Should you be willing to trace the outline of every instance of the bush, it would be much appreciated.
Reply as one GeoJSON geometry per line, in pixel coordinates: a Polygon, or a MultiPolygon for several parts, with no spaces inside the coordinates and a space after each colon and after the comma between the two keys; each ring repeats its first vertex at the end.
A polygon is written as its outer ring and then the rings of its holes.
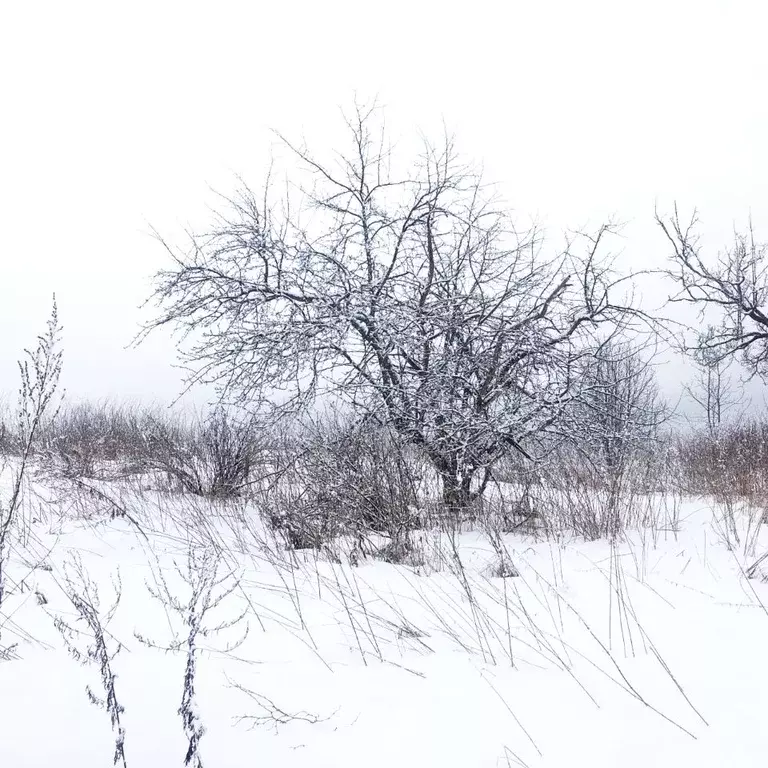
{"type": "Polygon", "coordinates": [[[131,405],[83,402],[66,406],[42,431],[37,447],[48,460],[48,467],[61,476],[72,479],[113,477],[144,473],[160,473],[183,491],[197,495],[222,498],[238,496],[251,482],[253,470],[262,456],[264,442],[253,419],[237,419],[219,407],[206,418],[187,418],[179,414],[131,405]]]}
{"type": "Polygon", "coordinates": [[[69,404],[62,408],[54,420],[46,425],[41,437],[39,446],[65,477],[91,478],[103,476],[110,468],[119,472],[138,469],[136,465],[141,450],[145,424],[153,418],[151,410],[141,411],[138,406],[127,404],[117,404],[103,401],[97,403],[85,402],[69,404]]]}
{"type": "Polygon", "coordinates": [[[180,419],[152,418],[144,429],[138,460],[143,470],[163,473],[184,491],[199,496],[229,498],[240,495],[252,483],[252,473],[262,458],[264,443],[254,419],[237,419],[222,409],[216,409],[207,419],[188,422],[180,419]]]}
{"type": "Polygon", "coordinates": [[[298,435],[284,440],[280,464],[285,468],[278,483],[266,493],[264,502],[268,518],[274,528],[282,533],[291,548],[318,548],[340,535],[350,534],[362,539],[373,533],[389,537],[387,552],[397,553],[406,550],[409,532],[419,526],[420,489],[424,481],[424,465],[413,449],[404,445],[391,430],[334,413],[300,427],[298,435]]]}
{"type": "Polygon", "coordinates": [[[764,415],[749,421],[727,426],[722,426],[715,430],[699,431],[678,438],[678,451],[685,488],[690,492],[715,496],[726,491],[745,499],[764,498],[768,492],[768,419],[764,415]]]}
{"type": "Polygon", "coordinates": [[[11,422],[10,415],[7,408],[0,401],[0,455],[7,456],[14,452],[15,446],[15,442],[11,422]]]}
{"type": "Polygon", "coordinates": [[[625,457],[619,465],[600,461],[598,456],[590,455],[579,441],[561,439],[537,445],[536,454],[542,457],[537,462],[527,462],[511,457],[503,461],[495,474],[502,487],[485,501],[483,514],[494,518],[493,525],[503,532],[515,532],[557,536],[567,532],[592,540],[617,537],[631,526],[655,525],[656,521],[652,495],[672,490],[669,480],[673,473],[665,441],[661,439],[625,457]]]}

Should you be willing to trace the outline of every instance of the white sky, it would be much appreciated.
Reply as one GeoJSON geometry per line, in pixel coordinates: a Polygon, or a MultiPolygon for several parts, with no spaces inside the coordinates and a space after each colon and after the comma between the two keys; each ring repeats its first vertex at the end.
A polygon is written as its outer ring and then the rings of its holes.
{"type": "MultiPolygon", "coordinates": [[[[339,135],[338,107],[349,106],[356,91],[361,98],[378,97],[397,136],[437,129],[444,118],[465,153],[484,164],[490,178],[500,181],[517,210],[543,218],[553,233],[615,214],[627,223],[624,259],[635,268],[660,264],[667,252],[652,220],[654,203],[700,207],[706,243],[717,249],[751,213],[760,233],[768,232],[768,51],[765,44],[768,15],[764,2],[687,0],[622,2],[615,0],[542,0],[493,2],[207,2],[3,2],[0,15],[0,393],[16,389],[16,354],[43,326],[55,290],[65,331],[65,384],[72,395],[170,400],[180,389],[170,340],[159,336],[137,351],[123,349],[136,332],[149,278],[164,256],[147,233],[151,223],[174,238],[183,224],[205,225],[211,187],[232,192],[236,172],[258,187],[273,142],[269,127],[325,147],[339,135]]],[[[677,371],[662,374],[671,392],[681,376],[677,371]]]]}

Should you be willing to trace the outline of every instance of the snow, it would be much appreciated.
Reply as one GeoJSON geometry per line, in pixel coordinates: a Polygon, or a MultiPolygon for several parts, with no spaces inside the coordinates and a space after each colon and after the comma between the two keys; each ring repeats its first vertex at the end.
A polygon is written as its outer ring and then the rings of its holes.
{"type": "MultiPolygon", "coordinates": [[[[206,616],[205,626],[214,629],[247,613],[242,621],[200,637],[196,702],[205,731],[201,743],[202,764],[224,768],[258,765],[325,768],[407,766],[454,768],[506,766],[611,768],[759,766],[765,765],[765,718],[768,713],[768,585],[743,575],[753,556],[741,544],[729,550],[714,501],[686,499],[680,510],[680,530],[636,530],[615,544],[564,538],[556,542],[509,534],[505,539],[520,578],[491,577],[494,552],[482,534],[468,530],[457,537],[460,568],[444,535],[425,532],[426,565],[416,568],[364,558],[356,567],[325,554],[286,552],[263,528],[256,511],[244,505],[233,508],[148,493],[135,522],[59,514],[61,504],[39,505],[27,538],[14,546],[10,574],[15,585],[2,610],[2,645],[18,643],[15,660],[0,662],[0,766],[98,768],[111,763],[114,743],[108,715],[87,700],[86,685],[99,692],[99,668],[77,663],[67,652],[52,618],[76,619],[61,587],[76,554],[108,607],[113,594],[112,580],[119,572],[123,595],[108,633],[123,649],[113,660],[126,735],[127,765],[154,768],[182,765],[187,746],[180,716],[185,654],[149,646],[137,634],[160,646],[186,640],[181,617],[151,596],[163,579],[181,604],[189,599],[189,587],[182,579],[190,554],[213,544],[220,551],[221,590],[237,587],[206,616]],[[248,689],[296,719],[281,724],[266,717],[267,711],[237,686],[248,689]]],[[[768,547],[768,532],[763,525],[757,553],[768,547]]]]}

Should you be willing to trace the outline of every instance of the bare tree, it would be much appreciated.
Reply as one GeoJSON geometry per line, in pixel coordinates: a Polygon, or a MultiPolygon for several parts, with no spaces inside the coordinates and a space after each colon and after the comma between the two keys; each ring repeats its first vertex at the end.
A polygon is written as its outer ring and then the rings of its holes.
{"type": "MultiPolygon", "coordinates": [[[[702,316],[708,308],[714,308],[720,315],[720,325],[707,333],[698,335],[692,348],[707,365],[740,358],[749,374],[768,381],[768,245],[756,241],[751,221],[747,232],[735,232],[734,243],[709,264],[702,257],[696,232],[698,221],[695,210],[688,224],[683,225],[676,205],[673,214],[665,219],[657,214],[657,220],[673,247],[672,259],[675,267],[668,272],[678,285],[679,291],[671,300],[691,303],[699,308],[702,316]]],[[[728,537],[737,536],[732,510],[733,498],[731,485],[734,481],[730,477],[727,485],[720,488],[722,498],[728,506],[728,537]]],[[[751,578],[757,574],[757,568],[764,560],[764,555],[746,571],[751,578]]],[[[715,456],[722,461],[726,454],[715,445],[715,456]]],[[[715,417],[723,415],[715,410],[715,417]]]]}
{"type": "Polygon", "coordinates": [[[682,222],[676,205],[673,214],[665,218],[657,213],[657,221],[672,246],[672,267],[666,272],[677,284],[678,290],[670,301],[689,303],[698,308],[703,316],[708,309],[716,310],[721,323],[704,334],[698,334],[687,349],[705,356],[707,366],[728,359],[740,358],[751,375],[768,376],[768,246],[757,243],[751,225],[746,233],[735,233],[733,245],[708,262],[702,255],[697,232],[698,218],[695,210],[687,224],[682,222]]]}
{"type": "Polygon", "coordinates": [[[653,356],[648,346],[616,338],[595,349],[593,355],[585,359],[579,396],[555,431],[543,453],[548,459],[539,463],[536,470],[539,477],[534,504],[543,530],[552,532],[566,528],[591,539],[620,536],[630,525],[643,522],[648,508],[639,499],[659,482],[660,432],[671,413],[659,391],[655,375],[653,356]]]}
{"type": "Polygon", "coordinates": [[[581,397],[574,407],[576,419],[572,427],[572,434],[578,434],[577,440],[591,458],[610,472],[622,472],[634,457],[651,449],[661,427],[669,417],[669,411],[659,392],[652,360],[644,349],[616,340],[603,345],[587,362],[581,397]]]}
{"type": "Polygon", "coordinates": [[[740,400],[739,392],[735,388],[733,379],[729,372],[733,359],[724,358],[709,346],[709,340],[718,332],[710,325],[707,330],[699,335],[693,356],[697,369],[694,382],[685,389],[691,398],[704,412],[708,432],[712,435],[718,431],[726,415],[740,400]]]}
{"type": "Polygon", "coordinates": [[[311,184],[301,190],[301,205],[290,199],[279,209],[271,204],[269,183],[263,196],[244,188],[206,236],[192,236],[189,250],[178,250],[164,242],[174,266],[157,274],[154,296],[160,312],[140,336],[166,324],[181,331],[181,351],[190,371],[189,382],[214,382],[224,398],[302,408],[326,395],[361,408],[425,452],[441,477],[445,504],[464,508],[485,488],[494,462],[512,447],[525,452],[525,441],[555,420],[575,393],[579,357],[627,318],[627,307],[614,296],[623,280],[612,273],[606,242],[615,229],[610,223],[569,237],[563,252],[543,259],[537,230],[521,232],[479,176],[461,164],[449,138],[439,150],[429,145],[402,177],[389,171],[394,159],[379,129],[376,111],[359,109],[347,120],[350,148],[326,163],[304,148],[287,143],[311,177],[311,184]]]}

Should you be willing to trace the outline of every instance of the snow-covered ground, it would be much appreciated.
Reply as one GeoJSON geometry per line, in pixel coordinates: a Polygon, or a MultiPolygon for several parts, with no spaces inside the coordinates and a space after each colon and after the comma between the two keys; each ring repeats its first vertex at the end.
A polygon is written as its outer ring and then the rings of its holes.
{"type": "MultiPolygon", "coordinates": [[[[505,542],[521,576],[504,579],[493,576],[496,556],[483,534],[466,531],[453,540],[434,531],[417,535],[424,562],[416,568],[363,557],[355,566],[326,554],[286,552],[265,530],[254,509],[188,503],[147,493],[144,508],[132,508],[133,521],[69,512],[65,498],[50,506],[32,493],[25,538],[14,544],[10,572],[11,591],[2,608],[0,646],[16,645],[12,659],[0,662],[0,767],[102,768],[112,762],[114,740],[108,715],[89,701],[85,686],[100,694],[99,666],[78,663],[67,650],[56,619],[80,628],[65,589],[78,586],[77,563],[98,588],[103,613],[119,590],[122,597],[109,627],[108,646],[123,648],[112,660],[124,728],[127,764],[139,768],[182,766],[187,747],[180,717],[188,629],[172,603],[184,608],[207,553],[216,552],[219,602],[205,617],[196,681],[197,712],[205,729],[200,748],[204,765],[219,768],[271,766],[329,768],[524,766],[609,768],[765,766],[768,707],[768,584],[744,578],[744,566],[756,558],[743,545],[728,548],[716,504],[688,499],[681,506],[679,532],[662,527],[637,531],[617,544],[571,540],[548,542],[509,534],[505,542]]],[[[755,552],[768,547],[768,531],[764,525],[755,552]]],[[[88,636],[72,636],[69,643],[84,651],[88,636]]]]}

